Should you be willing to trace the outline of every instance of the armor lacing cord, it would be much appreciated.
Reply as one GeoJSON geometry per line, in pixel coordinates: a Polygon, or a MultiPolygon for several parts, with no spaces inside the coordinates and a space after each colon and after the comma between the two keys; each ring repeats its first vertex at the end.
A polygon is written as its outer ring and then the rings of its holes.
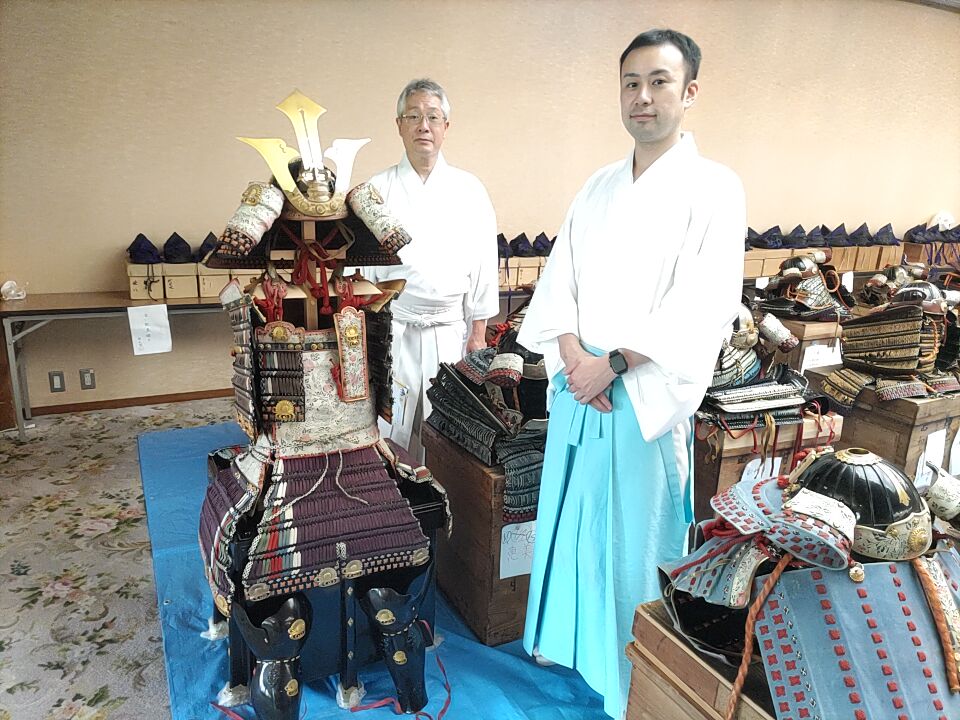
{"type": "Polygon", "coordinates": [[[746,678],[752,654],[755,621],[768,596],[784,571],[793,558],[792,554],[786,553],[781,558],[764,583],[760,591],[750,607],[745,624],[744,650],[738,672],[729,697],[724,720],[733,720],[746,678]]]}
{"type": "Polygon", "coordinates": [[[242,716],[226,707],[211,701],[210,705],[232,720],[245,720],[242,716]]]}
{"type": "Polygon", "coordinates": [[[943,652],[946,675],[951,692],[960,692],[960,674],[958,668],[951,635],[935,584],[921,558],[914,558],[910,562],[916,572],[921,584],[934,620],[943,652]]]}
{"type": "Polygon", "coordinates": [[[297,264],[292,273],[292,280],[295,284],[309,287],[311,296],[322,300],[320,314],[331,315],[333,311],[330,301],[327,273],[327,268],[334,269],[337,261],[332,259],[323,247],[331,242],[339,231],[339,227],[334,227],[320,243],[319,248],[307,244],[284,226],[285,231],[301,250],[298,256],[297,264]],[[311,257],[317,262],[317,269],[320,275],[319,281],[310,273],[308,263],[311,257]]]}
{"type": "Polygon", "coordinates": [[[494,334],[487,344],[490,347],[496,347],[502,338],[512,327],[510,323],[504,322],[493,325],[494,334]]]}

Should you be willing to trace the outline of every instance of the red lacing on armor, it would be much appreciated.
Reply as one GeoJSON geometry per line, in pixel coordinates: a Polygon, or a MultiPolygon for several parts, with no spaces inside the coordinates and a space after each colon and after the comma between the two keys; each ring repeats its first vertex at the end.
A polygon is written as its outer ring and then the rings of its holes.
{"type": "Polygon", "coordinates": [[[741,533],[725,519],[721,518],[716,518],[705,523],[703,527],[704,540],[709,540],[715,537],[733,537],[741,533]]]}
{"type": "Polygon", "coordinates": [[[488,346],[493,347],[497,346],[502,338],[512,327],[509,323],[505,322],[503,323],[499,323],[493,326],[494,333],[487,343],[488,346]]]}
{"type": "Polygon", "coordinates": [[[245,720],[242,716],[226,707],[213,702],[209,703],[216,709],[223,714],[232,720],[245,720]]]}
{"type": "Polygon", "coordinates": [[[261,285],[265,296],[263,300],[254,297],[254,302],[261,310],[265,316],[268,322],[282,321],[283,317],[283,299],[287,294],[287,285],[281,281],[275,281],[268,276],[264,277],[261,285]]]}
{"type": "Polygon", "coordinates": [[[323,248],[333,240],[339,230],[336,225],[319,244],[313,243],[307,244],[284,225],[283,229],[291,240],[300,248],[297,259],[297,263],[292,274],[292,280],[295,284],[306,287],[314,298],[322,300],[319,312],[326,315],[330,315],[334,312],[330,300],[327,270],[334,270],[337,266],[337,261],[331,258],[323,248]],[[310,271],[309,262],[312,258],[316,262],[319,281],[310,271]]]}
{"type": "Polygon", "coordinates": [[[675,578],[681,573],[689,568],[703,563],[719,555],[721,555],[734,546],[755,537],[755,535],[743,535],[737,534],[737,535],[705,555],[692,561],[690,561],[678,567],[671,572],[671,578],[675,578]]]}
{"type": "Polygon", "coordinates": [[[783,555],[763,585],[749,609],[745,625],[745,632],[744,649],[737,676],[732,688],[725,713],[724,720],[733,720],[747,674],[751,659],[756,618],[773,588],[783,572],[793,558],[789,553],[783,555]]]}

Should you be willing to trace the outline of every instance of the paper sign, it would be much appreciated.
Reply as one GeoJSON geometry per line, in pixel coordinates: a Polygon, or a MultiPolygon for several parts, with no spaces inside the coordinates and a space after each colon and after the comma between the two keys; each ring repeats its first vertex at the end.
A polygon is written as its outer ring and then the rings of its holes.
{"type": "Polygon", "coordinates": [[[841,283],[848,291],[852,293],[853,291],[854,274],[851,270],[842,274],[841,279],[841,283]]]}
{"type": "Polygon", "coordinates": [[[769,282],[769,277],[762,277],[755,280],[755,287],[758,289],[764,289],[768,286],[769,282]]]}
{"type": "Polygon", "coordinates": [[[770,478],[779,475],[782,459],[781,457],[767,458],[761,465],[761,458],[757,457],[748,462],[744,468],[741,479],[753,481],[770,478]]]}
{"type": "Polygon", "coordinates": [[[932,482],[934,478],[934,472],[925,465],[928,461],[939,467],[943,464],[946,442],[946,428],[934,432],[930,433],[927,437],[924,451],[919,458],[914,478],[914,484],[920,490],[927,488],[932,482]]]}
{"type": "Polygon", "coordinates": [[[828,345],[822,344],[812,344],[805,348],[801,365],[801,374],[803,374],[807,369],[841,364],[842,360],[839,342],[828,345]]]}
{"type": "Polygon", "coordinates": [[[170,352],[172,348],[172,341],[166,304],[153,304],[128,308],[128,317],[131,333],[134,355],[140,355],[170,352]]]}
{"type": "Polygon", "coordinates": [[[500,580],[520,575],[528,574],[532,571],[533,551],[535,538],[536,524],[535,519],[522,523],[507,524],[501,529],[500,570],[499,574],[500,580]]]}

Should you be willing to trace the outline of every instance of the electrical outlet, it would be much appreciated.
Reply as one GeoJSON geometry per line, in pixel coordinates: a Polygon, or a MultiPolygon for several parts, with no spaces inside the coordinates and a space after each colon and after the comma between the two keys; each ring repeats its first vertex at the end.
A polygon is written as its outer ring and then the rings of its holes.
{"type": "Polygon", "coordinates": [[[65,379],[63,371],[50,371],[48,374],[50,393],[62,392],[66,392],[65,379]]]}
{"type": "Polygon", "coordinates": [[[95,389],[96,385],[95,374],[93,369],[79,369],[80,383],[81,390],[95,389]]]}

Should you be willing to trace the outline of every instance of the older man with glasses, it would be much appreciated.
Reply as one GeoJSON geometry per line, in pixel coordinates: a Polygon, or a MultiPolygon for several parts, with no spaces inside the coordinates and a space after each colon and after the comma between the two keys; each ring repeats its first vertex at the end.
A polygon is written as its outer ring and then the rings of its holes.
{"type": "Polygon", "coordinates": [[[426,78],[410,81],[398,98],[396,124],[406,152],[400,162],[371,178],[388,207],[410,233],[413,241],[399,251],[403,265],[369,268],[373,280],[405,279],[407,286],[393,305],[393,352],[394,394],[393,423],[386,434],[421,460],[424,454],[420,442],[420,422],[431,413],[426,391],[441,362],[457,362],[465,353],[485,347],[486,320],[499,313],[495,212],[483,184],[474,175],[448,165],[440,149],[449,127],[450,105],[443,87],[426,78]]]}

